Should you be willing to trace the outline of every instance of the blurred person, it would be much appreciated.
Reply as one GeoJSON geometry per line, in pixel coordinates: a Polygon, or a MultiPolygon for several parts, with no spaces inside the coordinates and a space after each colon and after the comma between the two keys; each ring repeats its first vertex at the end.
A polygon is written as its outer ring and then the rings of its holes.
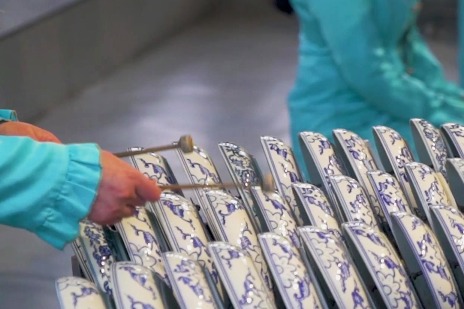
{"type": "MultiPolygon", "coordinates": [[[[304,164],[297,134],[303,131],[313,131],[321,133],[332,140],[332,129],[343,128],[354,132],[366,139],[372,140],[372,127],[376,125],[388,126],[398,131],[406,140],[411,141],[412,136],[408,121],[412,118],[423,118],[437,126],[449,121],[464,123],[464,109],[463,90],[445,79],[442,68],[427,46],[420,34],[416,24],[416,18],[420,8],[420,0],[290,0],[291,7],[298,16],[300,26],[299,41],[299,61],[295,85],[290,93],[288,103],[293,148],[300,166],[304,164]]],[[[278,6],[285,7],[281,2],[278,6]]],[[[274,0],[280,2],[286,0],[274,0]]]]}
{"type": "Polygon", "coordinates": [[[97,224],[113,224],[133,214],[136,206],[159,199],[160,189],[154,182],[126,163],[94,144],[76,144],[62,145],[56,135],[30,124],[17,121],[16,114],[9,110],[0,110],[0,224],[11,226],[28,230],[56,248],[61,249],[78,236],[79,222],[86,217],[97,224]]]}

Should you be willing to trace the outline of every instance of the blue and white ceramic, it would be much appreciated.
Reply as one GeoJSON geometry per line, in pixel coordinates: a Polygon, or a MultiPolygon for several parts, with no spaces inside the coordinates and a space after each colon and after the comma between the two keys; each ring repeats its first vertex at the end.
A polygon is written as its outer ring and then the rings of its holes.
{"type": "Polygon", "coordinates": [[[86,220],[80,222],[79,242],[85,254],[92,277],[92,281],[96,283],[99,289],[109,295],[113,294],[111,274],[111,266],[114,262],[114,256],[106,239],[102,226],[86,220]]]}
{"type": "Polygon", "coordinates": [[[62,277],[57,279],[55,283],[56,291],[61,309],[86,309],[90,308],[95,309],[106,309],[104,300],[94,283],[86,279],[75,277],[62,277]]]}
{"type": "Polygon", "coordinates": [[[268,162],[272,175],[276,183],[277,189],[280,194],[285,199],[293,213],[294,218],[299,225],[301,225],[305,223],[301,215],[301,209],[298,208],[291,185],[296,182],[301,182],[302,178],[293,154],[292,148],[280,140],[273,137],[265,136],[261,138],[261,142],[267,162],[268,162]]]}
{"type": "Polygon", "coordinates": [[[316,271],[324,291],[325,296],[329,303],[336,304],[338,308],[373,308],[360,276],[342,240],[329,231],[314,227],[307,226],[298,228],[311,264],[316,271]]]}
{"type": "Polygon", "coordinates": [[[446,179],[446,172],[445,165],[448,154],[444,141],[438,129],[429,122],[423,119],[414,118],[410,120],[410,123],[417,152],[420,162],[433,167],[435,171],[440,172],[446,179]]]}
{"type": "Polygon", "coordinates": [[[198,262],[185,254],[174,252],[168,252],[163,254],[163,261],[176,299],[182,309],[213,309],[218,308],[216,301],[210,288],[202,268],[198,262]]]}
{"type": "Polygon", "coordinates": [[[144,207],[137,207],[135,215],[131,217],[125,218],[115,225],[125,245],[130,260],[138,264],[145,266],[153,271],[169,285],[166,272],[162,263],[161,252],[159,241],[149,217],[147,211],[144,207]]]}
{"type": "Polygon", "coordinates": [[[207,208],[209,224],[214,230],[216,240],[227,242],[240,248],[248,253],[254,262],[259,273],[269,292],[272,292],[272,284],[268,268],[264,260],[258,240],[258,234],[254,228],[251,220],[242,203],[226,192],[218,190],[207,190],[206,197],[209,203],[207,208]]]}
{"type": "Polygon", "coordinates": [[[388,127],[382,126],[374,126],[373,131],[380,159],[384,167],[386,172],[393,172],[398,180],[401,186],[411,208],[414,214],[420,213],[418,206],[412,191],[411,185],[405,171],[405,164],[414,162],[414,159],[407,143],[398,132],[388,127]]]}
{"type": "Polygon", "coordinates": [[[288,205],[277,192],[264,192],[260,187],[254,186],[251,190],[253,196],[262,214],[266,226],[266,230],[288,238],[294,246],[299,248],[301,246],[297,231],[297,224],[294,219],[288,205]]]}
{"type": "Polygon", "coordinates": [[[441,125],[440,129],[449,152],[450,157],[455,157],[464,158],[464,126],[460,124],[456,123],[446,123],[441,125]]]}
{"type": "Polygon", "coordinates": [[[445,257],[443,251],[433,233],[425,223],[417,217],[409,213],[394,213],[392,216],[392,229],[396,242],[410,274],[414,278],[413,283],[423,304],[432,308],[461,308],[459,297],[460,297],[452,273],[445,257]]]}
{"type": "Polygon", "coordinates": [[[377,163],[372,155],[371,151],[366,142],[358,135],[350,131],[343,129],[335,129],[333,133],[336,145],[339,150],[338,154],[340,158],[344,160],[346,168],[350,175],[358,181],[363,187],[379,223],[382,225],[386,224],[386,219],[379,202],[377,199],[374,188],[369,181],[367,173],[371,171],[379,170],[377,163]]]}
{"type": "Polygon", "coordinates": [[[322,308],[320,297],[313,283],[297,248],[286,238],[280,235],[273,233],[265,233],[259,235],[259,240],[274,279],[274,281],[279,291],[286,308],[322,308]]]}
{"type": "Polygon", "coordinates": [[[208,244],[209,249],[220,276],[234,308],[254,308],[271,309],[276,308],[273,298],[266,286],[256,267],[252,257],[244,250],[225,242],[213,242],[208,244]]]}
{"type": "Polygon", "coordinates": [[[232,143],[219,143],[219,148],[228,170],[234,183],[239,184],[237,189],[245,207],[254,220],[256,225],[260,230],[260,219],[258,215],[258,211],[255,206],[251,195],[250,188],[253,186],[259,186],[261,183],[261,173],[257,164],[253,156],[250,154],[242,147],[232,143]]]}
{"type": "Polygon", "coordinates": [[[464,291],[464,215],[456,208],[444,206],[433,206],[430,208],[431,218],[431,225],[447,259],[451,267],[460,291],[464,291]]]}
{"type": "Polygon", "coordinates": [[[385,235],[370,227],[360,222],[350,222],[341,224],[349,250],[364,282],[367,290],[371,292],[371,296],[376,308],[422,308],[403,264],[385,235]]]}
{"type": "Polygon", "coordinates": [[[159,286],[158,286],[154,277],[154,273],[148,268],[132,262],[117,262],[112,265],[112,274],[114,282],[114,296],[115,304],[117,309],[150,308],[167,308],[163,301],[159,286]]]}
{"type": "Polygon", "coordinates": [[[332,206],[323,191],[314,185],[307,183],[294,183],[293,187],[298,204],[299,203],[309,219],[310,225],[321,228],[321,229],[334,231],[339,235],[341,235],[341,229],[337,218],[332,206]]]}
{"type": "Polygon", "coordinates": [[[457,204],[461,211],[464,211],[464,159],[458,158],[449,158],[445,164],[447,172],[448,179],[448,183],[453,196],[457,204]]]}
{"type": "Polygon", "coordinates": [[[331,184],[339,205],[342,211],[345,221],[360,221],[374,228],[379,228],[378,223],[363,187],[353,178],[346,176],[338,175],[340,176],[332,176],[328,178],[331,184]]]}
{"type": "Polygon", "coordinates": [[[429,206],[436,205],[445,205],[455,207],[457,207],[454,198],[451,193],[447,183],[440,180],[441,174],[423,163],[413,162],[405,165],[406,173],[410,181],[414,193],[419,201],[418,206],[421,216],[418,216],[423,220],[430,220],[429,206]]]}
{"type": "Polygon", "coordinates": [[[93,281],[93,277],[89,263],[79,237],[78,237],[71,243],[72,249],[73,251],[83,276],[87,279],[93,281]]]}

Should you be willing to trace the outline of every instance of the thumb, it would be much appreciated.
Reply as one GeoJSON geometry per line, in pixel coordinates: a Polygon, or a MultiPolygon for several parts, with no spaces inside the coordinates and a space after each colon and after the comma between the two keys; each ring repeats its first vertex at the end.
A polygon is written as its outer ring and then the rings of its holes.
{"type": "Polygon", "coordinates": [[[146,177],[142,175],[140,175],[140,179],[136,187],[136,192],[139,197],[145,200],[150,201],[154,201],[159,199],[160,198],[161,190],[158,186],[155,181],[146,177]]]}

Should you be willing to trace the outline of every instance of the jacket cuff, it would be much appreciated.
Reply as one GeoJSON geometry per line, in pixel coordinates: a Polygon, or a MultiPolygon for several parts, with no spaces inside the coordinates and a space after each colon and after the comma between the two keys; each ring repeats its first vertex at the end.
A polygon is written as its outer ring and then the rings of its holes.
{"type": "Polygon", "coordinates": [[[16,121],[18,120],[16,112],[13,110],[8,110],[0,109],[0,120],[7,120],[16,121]]]}

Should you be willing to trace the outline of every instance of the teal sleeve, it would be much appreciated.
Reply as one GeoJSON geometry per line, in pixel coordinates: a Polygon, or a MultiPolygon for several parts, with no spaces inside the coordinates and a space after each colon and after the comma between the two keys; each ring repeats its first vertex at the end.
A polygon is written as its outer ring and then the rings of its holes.
{"type": "Polygon", "coordinates": [[[8,120],[17,121],[17,116],[15,111],[14,110],[10,110],[0,109],[0,120],[8,120]]]}
{"type": "Polygon", "coordinates": [[[28,230],[55,247],[61,249],[78,235],[78,222],[88,214],[96,196],[101,174],[100,155],[99,148],[95,144],[64,145],[52,143],[40,143],[26,137],[16,137],[0,136],[0,224],[3,224],[28,230]]]}
{"type": "MultiPolygon", "coordinates": [[[[312,0],[307,2],[308,8],[317,19],[323,36],[343,77],[354,91],[379,110],[401,119],[407,120],[413,117],[430,119],[434,122],[441,121],[449,116],[449,110],[443,110],[435,116],[436,111],[448,103],[446,97],[428,88],[422,81],[407,74],[402,61],[395,47],[387,48],[383,42],[372,15],[371,1],[359,0],[312,0]]],[[[452,108],[463,116],[464,106],[458,102],[451,102],[452,108]]]]}
{"type": "Polygon", "coordinates": [[[447,80],[446,79],[441,65],[434,55],[432,53],[416,27],[413,27],[407,36],[405,50],[406,48],[406,60],[410,65],[412,72],[412,76],[413,76],[421,80],[431,88],[446,95],[464,98],[464,91],[455,84],[447,80]]]}

